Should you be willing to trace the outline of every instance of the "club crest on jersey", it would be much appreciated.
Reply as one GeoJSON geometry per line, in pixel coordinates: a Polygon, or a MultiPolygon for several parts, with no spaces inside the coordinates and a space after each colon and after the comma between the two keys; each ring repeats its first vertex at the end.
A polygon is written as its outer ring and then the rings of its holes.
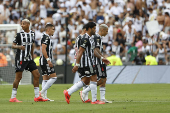
{"type": "Polygon", "coordinates": [[[85,74],[90,74],[90,72],[89,71],[85,71],[85,74]]]}

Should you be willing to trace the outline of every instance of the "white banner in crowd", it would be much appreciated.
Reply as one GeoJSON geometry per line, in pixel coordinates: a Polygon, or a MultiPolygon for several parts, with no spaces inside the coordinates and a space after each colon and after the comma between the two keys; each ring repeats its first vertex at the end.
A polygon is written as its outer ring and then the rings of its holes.
{"type": "Polygon", "coordinates": [[[160,30],[159,26],[158,21],[150,21],[146,22],[146,25],[150,36],[152,36],[157,33],[161,31],[160,30]]]}

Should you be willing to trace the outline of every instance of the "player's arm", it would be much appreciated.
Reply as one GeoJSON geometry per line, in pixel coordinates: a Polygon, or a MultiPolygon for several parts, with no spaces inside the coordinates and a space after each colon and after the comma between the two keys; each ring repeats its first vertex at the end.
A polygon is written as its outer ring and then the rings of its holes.
{"type": "Polygon", "coordinates": [[[47,54],[46,47],[47,49],[47,45],[46,44],[42,44],[42,53],[45,58],[46,59],[48,64],[49,64],[49,67],[53,67],[53,65],[50,60],[47,54]]]}
{"type": "Polygon", "coordinates": [[[20,34],[18,32],[14,39],[13,43],[12,48],[15,49],[25,50],[25,47],[20,45],[16,45],[20,42],[19,38],[20,40],[20,34]]]}
{"type": "Polygon", "coordinates": [[[95,47],[94,52],[94,56],[102,60],[106,65],[110,64],[110,61],[103,57],[103,56],[99,49],[100,47],[101,42],[102,44],[100,37],[95,36],[94,39],[95,47]]]}
{"type": "Polygon", "coordinates": [[[33,55],[34,49],[34,44],[32,44],[31,53],[32,59],[34,59],[33,55]]]}
{"type": "Polygon", "coordinates": [[[80,60],[82,56],[82,55],[86,48],[89,43],[88,41],[90,41],[86,38],[83,38],[80,43],[80,47],[77,53],[76,59],[76,63],[72,70],[73,74],[74,73],[78,70],[78,68],[80,65],[80,60]]]}
{"type": "Polygon", "coordinates": [[[94,52],[95,57],[96,57],[102,60],[106,65],[110,64],[110,61],[105,58],[100,54],[102,52],[98,53],[98,52],[95,47],[94,52]]]}
{"type": "Polygon", "coordinates": [[[47,54],[47,53],[46,49],[49,42],[49,37],[47,36],[43,36],[41,40],[42,46],[42,53],[45,58],[46,59],[48,64],[49,64],[49,67],[53,67],[53,65],[50,60],[47,54]]]}

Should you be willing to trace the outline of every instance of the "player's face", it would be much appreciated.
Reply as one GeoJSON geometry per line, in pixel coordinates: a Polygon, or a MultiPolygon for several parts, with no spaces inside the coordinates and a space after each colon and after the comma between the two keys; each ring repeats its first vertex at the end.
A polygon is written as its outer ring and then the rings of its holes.
{"type": "Polygon", "coordinates": [[[95,25],[92,29],[91,27],[91,35],[95,35],[96,30],[96,26],[95,25]]]}
{"type": "Polygon", "coordinates": [[[55,29],[56,28],[52,27],[48,30],[50,30],[50,35],[53,35],[55,31],[55,29]]]}
{"type": "Polygon", "coordinates": [[[26,29],[29,28],[29,23],[28,23],[24,21],[22,21],[21,26],[24,31],[26,29]]]}
{"type": "Polygon", "coordinates": [[[103,31],[102,36],[106,36],[108,33],[108,28],[107,28],[103,29],[103,31]]]}

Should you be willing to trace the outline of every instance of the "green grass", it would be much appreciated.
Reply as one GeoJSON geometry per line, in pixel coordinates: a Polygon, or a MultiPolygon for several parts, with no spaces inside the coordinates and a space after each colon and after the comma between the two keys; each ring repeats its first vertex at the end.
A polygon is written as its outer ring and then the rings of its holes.
{"type": "MultiPolygon", "coordinates": [[[[70,102],[70,104],[66,104],[65,99],[63,94],[63,90],[68,88],[73,84],[54,84],[48,91],[48,97],[55,100],[54,102],[35,102],[33,101],[34,95],[34,90],[32,85],[20,85],[18,89],[18,93],[17,96],[18,100],[24,101],[21,103],[12,103],[8,102],[10,98],[11,95],[12,85],[0,85],[0,113],[170,113],[170,84],[131,84],[119,85],[121,84],[107,85],[106,88],[106,97],[108,100],[112,100],[113,102],[112,104],[96,105],[92,105],[88,103],[82,103],[79,96],[78,91],[72,94],[70,102]]],[[[98,99],[100,98],[99,91],[98,92],[98,99]]],[[[89,96],[91,99],[91,96],[89,92],[89,96]]]]}

